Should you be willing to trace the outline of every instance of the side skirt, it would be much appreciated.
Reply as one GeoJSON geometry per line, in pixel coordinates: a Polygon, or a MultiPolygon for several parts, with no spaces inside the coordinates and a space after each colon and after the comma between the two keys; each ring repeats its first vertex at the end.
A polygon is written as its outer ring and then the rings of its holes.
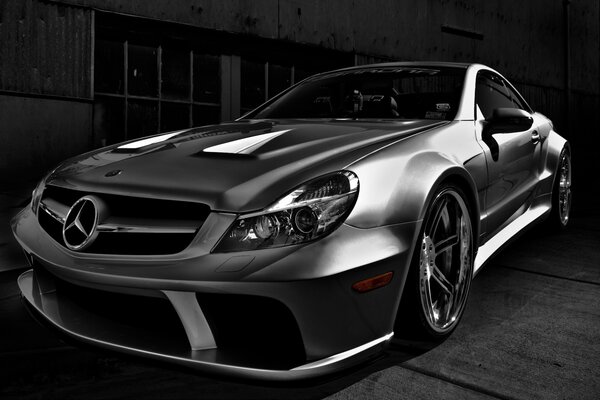
{"type": "Polygon", "coordinates": [[[543,203],[531,207],[524,213],[518,217],[487,241],[484,245],[480,246],[474,264],[474,276],[478,273],[483,265],[497,252],[516,235],[526,227],[542,217],[549,212],[551,208],[550,204],[543,203]]]}

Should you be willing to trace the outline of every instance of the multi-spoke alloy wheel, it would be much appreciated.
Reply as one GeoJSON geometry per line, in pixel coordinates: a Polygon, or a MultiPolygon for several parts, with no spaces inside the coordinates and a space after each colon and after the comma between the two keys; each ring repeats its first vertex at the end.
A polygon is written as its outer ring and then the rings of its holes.
{"type": "Polygon", "coordinates": [[[453,187],[446,187],[437,194],[426,216],[420,242],[420,249],[418,265],[419,271],[418,282],[420,301],[427,330],[433,331],[433,336],[444,336],[456,326],[464,308],[468,294],[472,276],[473,254],[473,233],[468,210],[465,202],[457,189],[453,187]]]}
{"type": "Polygon", "coordinates": [[[558,166],[554,182],[552,194],[552,202],[550,216],[545,225],[552,230],[559,231],[567,227],[569,220],[570,212],[572,205],[572,167],[569,149],[565,146],[561,152],[559,157],[558,166]]]}
{"type": "Polygon", "coordinates": [[[558,173],[558,214],[562,225],[566,226],[569,220],[569,215],[571,204],[571,160],[568,152],[562,151],[561,155],[558,173]]]}

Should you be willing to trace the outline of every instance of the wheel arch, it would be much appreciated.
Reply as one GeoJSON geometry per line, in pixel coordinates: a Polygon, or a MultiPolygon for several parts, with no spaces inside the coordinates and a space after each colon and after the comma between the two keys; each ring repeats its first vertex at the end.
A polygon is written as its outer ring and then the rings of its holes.
{"type": "Polygon", "coordinates": [[[473,231],[474,247],[475,255],[478,247],[478,241],[480,229],[480,213],[479,202],[475,185],[467,171],[459,167],[454,167],[445,171],[434,185],[427,198],[426,206],[423,211],[422,219],[437,189],[442,185],[447,184],[451,184],[459,187],[466,196],[465,201],[466,201],[473,231]]]}
{"type": "MultiPolygon", "coordinates": [[[[561,160],[564,150],[568,155],[571,172],[571,182],[569,186],[572,186],[572,160],[571,147],[568,141],[556,134],[553,141],[549,143],[549,149],[553,150],[549,152],[546,167],[546,171],[552,173],[552,178],[545,181],[546,187],[541,189],[546,192],[550,191],[550,202],[551,208],[545,219],[545,223],[547,228],[553,231],[559,231],[563,229],[567,226],[569,218],[569,212],[572,207],[572,200],[569,200],[569,209],[565,221],[561,215],[559,203],[559,170],[561,167],[561,160]]],[[[572,194],[567,197],[570,199],[572,194]]]]}
{"type": "Polygon", "coordinates": [[[446,181],[454,183],[461,188],[466,195],[474,225],[474,232],[479,232],[479,204],[475,182],[463,164],[459,161],[437,151],[426,151],[405,155],[392,161],[387,158],[362,164],[353,165],[351,169],[359,176],[360,186],[358,200],[346,223],[359,228],[366,228],[418,221],[422,220],[437,188],[446,181]],[[387,171],[385,175],[380,174],[381,169],[387,171]]]}
{"type": "Polygon", "coordinates": [[[442,167],[436,173],[431,176],[428,186],[428,192],[422,203],[422,207],[419,214],[419,220],[423,220],[428,209],[438,188],[442,185],[447,184],[453,184],[460,188],[466,196],[466,200],[470,215],[474,238],[476,241],[475,246],[475,250],[477,249],[480,227],[480,211],[479,202],[477,194],[477,189],[474,180],[464,166],[453,162],[443,157],[442,167]]]}
{"type": "MultiPolygon", "coordinates": [[[[461,191],[469,213],[473,235],[473,261],[478,249],[478,240],[480,228],[480,209],[476,186],[473,179],[465,167],[458,164],[449,164],[436,175],[432,175],[426,196],[424,198],[418,220],[424,221],[427,213],[437,195],[443,187],[449,185],[457,188],[461,191]]],[[[394,315],[394,328],[413,335],[416,331],[408,325],[417,321],[417,314],[414,297],[417,292],[414,285],[415,271],[413,270],[414,262],[418,256],[419,242],[419,236],[423,230],[423,221],[415,234],[409,259],[410,263],[406,271],[406,275],[399,295],[397,311],[394,315]]]]}
{"type": "Polygon", "coordinates": [[[571,158],[571,165],[572,163],[572,151],[570,143],[565,139],[561,137],[557,134],[551,135],[547,138],[550,140],[549,145],[548,159],[547,162],[553,174],[552,184],[551,188],[553,188],[555,183],[556,178],[558,174],[558,169],[560,165],[560,156],[563,150],[563,149],[567,149],[571,158]]]}

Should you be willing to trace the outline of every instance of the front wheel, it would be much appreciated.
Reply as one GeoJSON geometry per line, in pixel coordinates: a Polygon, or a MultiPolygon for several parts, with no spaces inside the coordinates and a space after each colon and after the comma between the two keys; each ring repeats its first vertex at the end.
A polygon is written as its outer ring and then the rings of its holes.
{"type": "Polygon", "coordinates": [[[437,190],[427,210],[416,246],[406,284],[401,307],[397,319],[396,325],[400,330],[416,333],[429,339],[440,340],[448,337],[457,325],[462,315],[468,295],[473,272],[474,250],[473,231],[468,206],[461,188],[451,185],[445,185],[437,190]]]}

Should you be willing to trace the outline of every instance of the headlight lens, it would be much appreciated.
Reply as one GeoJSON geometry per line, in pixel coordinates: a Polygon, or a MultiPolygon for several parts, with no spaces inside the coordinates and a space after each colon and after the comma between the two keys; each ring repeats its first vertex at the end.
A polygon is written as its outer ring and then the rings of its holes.
{"type": "Polygon", "coordinates": [[[332,232],[344,221],[354,205],[358,192],[359,181],[356,175],[349,171],[339,171],[310,181],[287,194],[264,211],[240,216],[234,223],[212,252],[228,252],[252,250],[298,244],[318,239],[332,232]]]}

